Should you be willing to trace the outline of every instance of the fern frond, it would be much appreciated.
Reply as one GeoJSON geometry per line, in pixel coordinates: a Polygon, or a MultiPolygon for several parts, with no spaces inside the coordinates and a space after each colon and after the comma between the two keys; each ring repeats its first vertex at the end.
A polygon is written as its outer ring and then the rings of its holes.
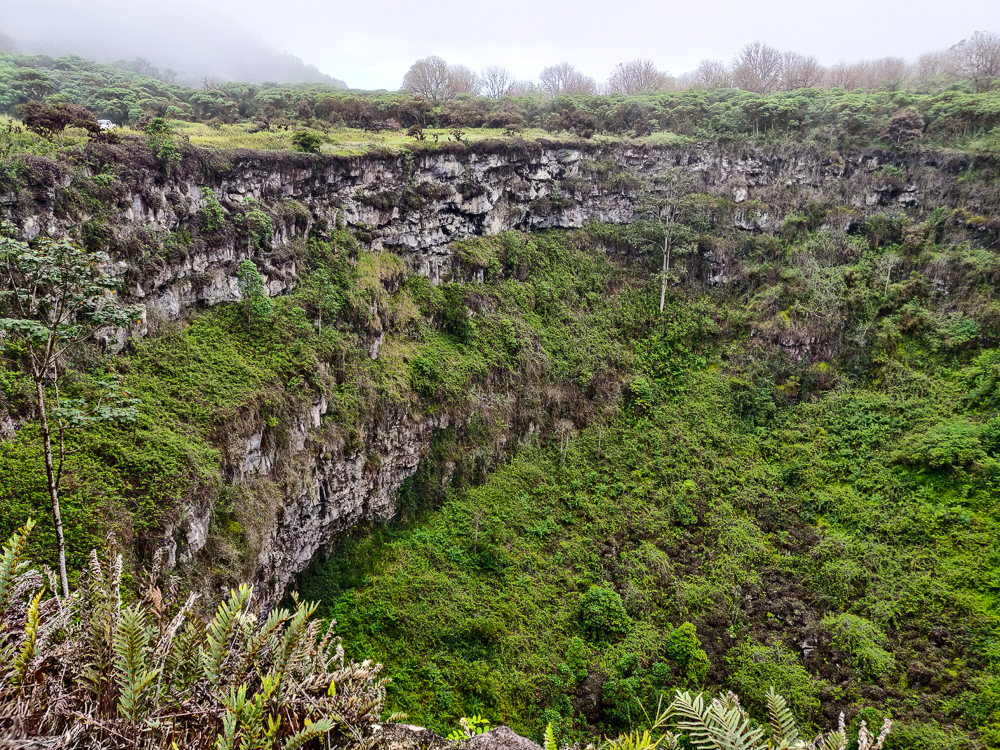
{"type": "Polygon", "coordinates": [[[315,640],[315,630],[309,627],[308,620],[317,609],[319,603],[305,603],[301,602],[297,604],[295,613],[288,622],[280,647],[276,651],[270,672],[278,677],[277,693],[279,704],[284,697],[284,688],[288,681],[283,678],[297,673],[302,663],[306,660],[315,640]]]}
{"type": "Polygon", "coordinates": [[[123,717],[134,723],[140,719],[144,713],[143,698],[146,692],[159,673],[159,669],[149,669],[148,650],[151,633],[146,623],[145,609],[140,608],[126,607],[123,611],[119,624],[114,634],[112,647],[115,655],[115,678],[119,693],[118,711],[123,717]]]}
{"type": "Polygon", "coordinates": [[[766,702],[772,738],[772,742],[791,745],[799,739],[799,734],[792,714],[784,697],[777,693],[772,686],[767,689],[766,702]]]}
{"type": "Polygon", "coordinates": [[[96,581],[103,583],[104,579],[103,569],[101,565],[98,553],[96,549],[92,549],[88,556],[88,560],[91,577],[96,581]]]}
{"type": "Polygon", "coordinates": [[[751,728],[749,720],[737,703],[735,707],[729,707],[722,701],[716,701],[707,707],[702,695],[693,696],[686,692],[678,692],[670,708],[671,713],[679,715],[678,726],[681,730],[688,734],[691,741],[698,750],[763,750],[767,747],[762,742],[764,730],[751,728]]]}
{"type": "Polygon", "coordinates": [[[237,673],[244,679],[251,669],[257,664],[262,653],[272,637],[291,616],[290,612],[284,608],[274,608],[269,614],[263,626],[258,628],[256,632],[251,634],[247,641],[239,662],[237,673]]]}
{"type": "Polygon", "coordinates": [[[153,650],[151,660],[152,668],[158,670],[157,683],[153,695],[154,701],[157,705],[163,690],[163,677],[165,668],[167,668],[176,635],[191,611],[197,598],[196,593],[191,593],[185,603],[171,620],[169,624],[163,630],[153,650]]]}
{"type": "Polygon", "coordinates": [[[240,586],[238,590],[231,590],[229,600],[221,603],[214,618],[207,629],[206,645],[201,654],[201,662],[204,675],[212,685],[217,685],[219,681],[220,669],[228,654],[228,644],[230,635],[239,615],[253,593],[253,587],[245,584],[240,586]]]}
{"type": "Polygon", "coordinates": [[[334,727],[333,721],[329,719],[322,719],[314,723],[308,723],[303,729],[287,738],[282,746],[282,750],[297,750],[313,739],[321,737],[331,731],[334,727]]]}
{"type": "Polygon", "coordinates": [[[846,750],[847,746],[847,736],[845,726],[845,717],[843,712],[840,713],[838,725],[838,729],[825,734],[819,734],[809,747],[813,750],[846,750]]]}
{"type": "Polygon", "coordinates": [[[876,738],[868,729],[865,721],[861,722],[858,738],[858,750],[881,750],[891,729],[892,723],[888,716],[883,723],[879,736],[876,738]]]}
{"type": "Polygon", "coordinates": [[[544,733],[544,737],[543,750],[558,750],[558,745],[556,740],[551,722],[548,724],[544,733]]]}
{"type": "Polygon", "coordinates": [[[28,609],[26,625],[20,651],[13,663],[13,673],[10,679],[10,683],[15,686],[20,686],[24,684],[28,669],[36,653],[36,642],[40,620],[39,613],[39,605],[45,590],[41,588],[33,598],[28,609]]]}
{"type": "Polygon", "coordinates": [[[23,526],[16,530],[3,546],[0,556],[0,621],[4,617],[14,590],[17,579],[27,564],[23,559],[24,552],[28,537],[34,526],[34,522],[29,519],[23,526]]]}

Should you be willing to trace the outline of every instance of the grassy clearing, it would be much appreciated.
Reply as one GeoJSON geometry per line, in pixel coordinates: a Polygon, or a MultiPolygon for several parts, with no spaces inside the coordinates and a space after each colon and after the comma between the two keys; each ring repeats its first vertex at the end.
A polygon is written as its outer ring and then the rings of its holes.
{"type": "MultiPolygon", "coordinates": [[[[211,125],[204,123],[169,119],[169,126],[181,138],[200,148],[221,150],[240,149],[294,152],[292,135],[303,128],[263,130],[251,122],[211,125]]],[[[320,153],[334,155],[354,155],[374,151],[399,151],[410,145],[420,144],[422,148],[434,148],[436,135],[438,146],[454,141],[451,128],[429,128],[425,130],[426,141],[420,142],[406,134],[405,130],[376,132],[343,127],[318,130],[306,129],[321,137],[320,153]]],[[[10,142],[9,155],[32,154],[57,158],[62,154],[79,150],[85,146],[89,138],[86,131],[70,128],[63,135],[61,143],[47,140],[29,131],[11,135],[3,134],[9,123],[21,124],[9,117],[0,116],[0,144],[10,142]]],[[[647,136],[630,139],[612,135],[599,134],[585,142],[595,144],[613,144],[625,141],[639,145],[665,146],[670,147],[682,144],[691,139],[672,133],[660,132],[647,136]]],[[[539,128],[526,129],[516,136],[525,140],[575,144],[581,140],[570,132],[550,133],[539,128]]],[[[466,142],[512,138],[501,128],[462,128],[462,139],[466,142]]],[[[116,131],[125,138],[145,138],[144,132],[123,124],[116,131]]]]}
{"type": "MultiPolygon", "coordinates": [[[[206,148],[227,149],[243,148],[259,150],[294,151],[291,137],[296,130],[254,131],[255,126],[251,123],[212,126],[202,123],[171,121],[171,125],[177,133],[188,138],[193,145],[206,148]]],[[[361,153],[371,150],[400,150],[407,145],[421,143],[401,130],[376,133],[355,128],[331,128],[324,130],[313,130],[323,138],[321,153],[345,155],[361,153]]],[[[462,128],[463,140],[473,142],[484,140],[510,138],[502,128],[462,128]]],[[[549,133],[541,129],[526,129],[518,136],[528,140],[542,140],[572,143],[578,142],[578,138],[570,133],[549,133]]],[[[424,131],[427,139],[422,145],[432,145],[436,135],[439,143],[454,141],[451,128],[429,128],[424,131]]],[[[635,141],[659,145],[675,145],[685,139],[670,133],[659,133],[635,141]]],[[[613,143],[622,141],[621,137],[598,135],[591,140],[595,143],[613,143]]]]}

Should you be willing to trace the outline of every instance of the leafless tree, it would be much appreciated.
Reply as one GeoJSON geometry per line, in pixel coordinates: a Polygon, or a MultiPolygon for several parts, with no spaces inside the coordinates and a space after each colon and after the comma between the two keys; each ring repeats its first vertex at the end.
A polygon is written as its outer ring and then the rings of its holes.
{"type": "Polygon", "coordinates": [[[962,42],[959,47],[959,52],[962,72],[972,79],[976,92],[980,93],[990,90],[1000,75],[1000,34],[982,31],[976,31],[971,38],[962,42]]]}
{"type": "Polygon", "coordinates": [[[594,94],[597,90],[596,81],[576,69],[569,62],[546,67],[539,76],[542,90],[550,96],[557,96],[563,94],[594,94]]]}
{"type": "Polygon", "coordinates": [[[887,57],[872,62],[869,88],[893,91],[900,89],[909,77],[911,72],[910,65],[900,57],[887,57]]]}
{"type": "Polygon", "coordinates": [[[507,95],[510,96],[523,96],[540,95],[540,87],[531,81],[517,80],[512,83],[507,95]]]}
{"type": "Polygon", "coordinates": [[[418,95],[423,96],[435,103],[441,103],[450,93],[450,86],[451,78],[448,64],[441,58],[437,56],[429,56],[414,63],[406,74],[403,81],[403,89],[418,95]]]}
{"type": "Polygon", "coordinates": [[[673,79],[669,74],[659,70],[654,62],[648,59],[638,59],[618,64],[604,87],[605,93],[617,93],[630,95],[646,91],[665,91],[673,88],[673,79]]]}
{"type": "Polygon", "coordinates": [[[841,61],[828,70],[827,84],[832,88],[842,88],[849,91],[863,86],[868,75],[868,62],[854,63],[849,63],[845,61],[841,61]]]}
{"type": "Polygon", "coordinates": [[[820,85],[825,77],[826,71],[812,55],[808,57],[792,52],[788,52],[783,55],[781,88],[788,91],[797,89],[810,88],[820,85]]]}
{"type": "Polygon", "coordinates": [[[496,65],[492,65],[483,69],[479,78],[479,87],[484,96],[495,99],[499,99],[507,95],[511,90],[515,83],[513,76],[506,68],[496,65]]]}
{"type": "Polygon", "coordinates": [[[728,88],[732,86],[732,72],[726,64],[720,61],[706,59],[701,62],[696,70],[690,74],[690,85],[701,88],[728,88]]]}
{"type": "Polygon", "coordinates": [[[765,44],[757,42],[745,46],[736,57],[733,66],[733,75],[735,87],[760,94],[766,94],[777,90],[781,82],[782,66],[782,56],[779,51],[765,44]]]}
{"type": "Polygon", "coordinates": [[[469,67],[459,64],[448,65],[448,92],[450,96],[462,93],[474,95],[479,94],[479,84],[477,75],[469,67]]]}
{"type": "Polygon", "coordinates": [[[918,58],[915,68],[914,73],[918,89],[925,92],[938,90],[952,83],[958,78],[960,63],[955,48],[948,50],[923,54],[918,58]]]}

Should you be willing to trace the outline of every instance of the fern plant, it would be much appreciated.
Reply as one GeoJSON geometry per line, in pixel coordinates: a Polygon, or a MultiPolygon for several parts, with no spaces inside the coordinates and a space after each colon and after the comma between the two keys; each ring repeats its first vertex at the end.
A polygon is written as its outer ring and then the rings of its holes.
{"type": "Polygon", "coordinates": [[[460,727],[448,735],[447,739],[454,741],[460,741],[470,739],[475,736],[486,733],[490,729],[490,725],[489,721],[480,715],[474,715],[471,717],[462,717],[459,721],[460,727]]]}
{"type": "MultiPolygon", "coordinates": [[[[41,574],[22,561],[30,523],[9,539],[0,552],[0,738],[12,737],[31,745],[110,750],[139,750],[177,746],[197,750],[213,747],[252,750],[295,750],[318,738],[326,742],[361,744],[382,713],[386,686],[378,664],[347,662],[332,623],[325,628],[312,619],[316,605],[296,602],[294,609],[274,609],[263,619],[250,585],[231,592],[207,624],[194,614],[195,597],[173,604],[177,591],[150,588],[138,602],[122,606],[122,557],[111,551],[104,561],[94,552],[70,597],[46,596],[41,574]]],[[[474,727],[482,727],[481,717],[473,717],[474,727]]]]}
{"type": "MultiPolygon", "coordinates": [[[[848,741],[842,713],[837,729],[817,736],[811,742],[802,739],[786,700],[770,687],[766,695],[768,727],[754,726],[736,695],[731,692],[707,702],[701,694],[695,695],[679,691],[669,709],[683,735],[698,750],[847,750],[848,741]]],[[[878,738],[871,735],[863,721],[859,735],[859,748],[866,750],[881,750],[891,728],[891,722],[887,717],[878,738]]],[[[678,735],[670,735],[668,746],[677,747],[678,735]]]]}

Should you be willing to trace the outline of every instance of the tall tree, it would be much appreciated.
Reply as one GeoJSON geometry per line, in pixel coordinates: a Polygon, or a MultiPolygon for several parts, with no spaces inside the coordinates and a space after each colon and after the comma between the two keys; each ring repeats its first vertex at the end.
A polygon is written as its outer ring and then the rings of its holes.
{"type": "Polygon", "coordinates": [[[445,100],[450,94],[450,82],[451,78],[448,63],[439,56],[430,56],[416,61],[405,75],[403,82],[403,89],[427,98],[436,104],[445,100]]]}
{"type": "Polygon", "coordinates": [[[495,99],[499,99],[509,94],[514,85],[515,81],[510,71],[503,67],[495,65],[491,65],[483,69],[480,75],[479,81],[480,89],[485,96],[495,99]]]}
{"type": "Polygon", "coordinates": [[[976,92],[980,93],[990,90],[1000,75],[1000,34],[982,31],[976,31],[971,38],[962,42],[960,46],[960,51],[962,70],[973,82],[976,92]]]}
{"type": "Polygon", "coordinates": [[[782,68],[781,89],[788,91],[806,88],[811,88],[821,84],[825,75],[826,71],[813,56],[808,57],[792,52],[788,52],[783,55],[782,68]]]}
{"type": "Polygon", "coordinates": [[[738,54],[733,65],[733,76],[736,87],[759,94],[767,94],[777,90],[781,82],[782,66],[782,54],[776,49],[760,42],[755,42],[745,46],[738,54]]]}
{"type": "Polygon", "coordinates": [[[618,64],[605,85],[605,92],[610,93],[619,93],[629,95],[649,91],[664,91],[672,88],[673,80],[669,74],[659,70],[654,62],[648,59],[637,59],[627,62],[618,64]]]}
{"type": "Polygon", "coordinates": [[[873,61],[871,65],[871,73],[868,88],[890,91],[899,90],[911,74],[911,67],[906,61],[898,57],[887,57],[873,61]]]}
{"type": "Polygon", "coordinates": [[[717,60],[706,59],[701,61],[695,71],[689,75],[692,85],[701,88],[730,88],[732,84],[732,71],[725,63],[717,60]]]}
{"type": "Polygon", "coordinates": [[[84,250],[68,240],[41,239],[31,244],[16,239],[13,226],[4,221],[0,226],[0,328],[6,335],[5,356],[9,353],[29,374],[34,384],[36,413],[42,437],[46,478],[58,546],[60,584],[64,598],[70,596],[66,565],[66,547],[59,496],[64,461],[66,431],[97,422],[135,419],[135,404],[114,378],[99,384],[103,395],[92,405],[79,398],[68,399],[61,396],[59,386],[67,355],[82,343],[94,338],[100,331],[115,331],[137,322],[141,314],[138,308],[119,303],[114,295],[119,282],[105,273],[110,258],[103,253],[84,250]],[[55,440],[58,444],[58,456],[52,446],[55,440]]]}
{"type": "Polygon", "coordinates": [[[478,94],[480,89],[479,80],[475,72],[466,66],[459,64],[453,64],[448,66],[448,95],[451,96],[464,93],[474,95],[478,94]]]}
{"type": "Polygon", "coordinates": [[[594,94],[597,90],[596,80],[585,75],[568,63],[561,63],[544,68],[539,77],[542,90],[551,97],[565,94],[594,94]]]}
{"type": "Polygon", "coordinates": [[[653,230],[647,234],[650,244],[662,249],[661,285],[659,310],[664,311],[666,292],[672,277],[672,255],[687,254],[693,250],[691,233],[688,227],[678,222],[685,207],[685,199],[693,190],[693,178],[690,172],[681,167],[674,167],[657,176],[648,188],[638,207],[638,215],[653,230]]]}

